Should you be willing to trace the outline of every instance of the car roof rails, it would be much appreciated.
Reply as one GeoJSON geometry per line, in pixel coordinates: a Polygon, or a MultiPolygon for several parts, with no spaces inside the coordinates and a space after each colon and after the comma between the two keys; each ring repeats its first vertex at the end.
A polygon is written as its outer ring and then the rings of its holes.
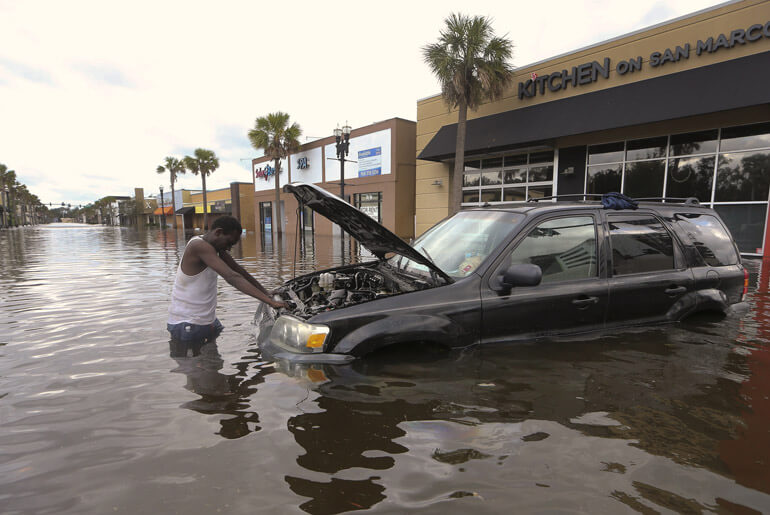
{"type": "Polygon", "coordinates": [[[633,198],[638,202],[678,202],[682,203],[686,205],[700,205],[700,201],[694,197],[681,198],[677,197],[646,197],[644,198],[633,198]]]}
{"type": "Polygon", "coordinates": [[[526,202],[533,202],[537,203],[538,201],[566,199],[569,198],[578,198],[584,201],[592,200],[588,197],[593,197],[597,199],[596,201],[600,201],[603,195],[601,194],[562,194],[564,195],[559,195],[540,197],[529,197],[526,202]]]}

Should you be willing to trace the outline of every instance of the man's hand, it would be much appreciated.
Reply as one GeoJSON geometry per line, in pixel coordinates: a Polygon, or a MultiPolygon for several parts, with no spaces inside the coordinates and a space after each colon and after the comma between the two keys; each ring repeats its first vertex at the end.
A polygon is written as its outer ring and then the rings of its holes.
{"type": "Polygon", "coordinates": [[[286,302],[280,301],[271,301],[269,305],[275,309],[288,308],[289,306],[286,302]]]}

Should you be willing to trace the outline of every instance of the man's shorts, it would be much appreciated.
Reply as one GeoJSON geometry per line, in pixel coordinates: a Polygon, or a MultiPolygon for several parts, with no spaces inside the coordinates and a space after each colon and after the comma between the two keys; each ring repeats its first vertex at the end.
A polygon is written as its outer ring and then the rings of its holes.
{"type": "Polygon", "coordinates": [[[172,340],[185,343],[204,343],[217,338],[224,328],[218,319],[215,319],[213,323],[208,325],[198,325],[185,322],[174,324],[167,324],[167,328],[171,336],[172,340]]]}

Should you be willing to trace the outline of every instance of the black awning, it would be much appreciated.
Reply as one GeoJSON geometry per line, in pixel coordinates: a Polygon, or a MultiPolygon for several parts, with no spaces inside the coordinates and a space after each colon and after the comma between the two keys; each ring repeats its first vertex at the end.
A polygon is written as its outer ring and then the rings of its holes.
{"type": "MultiPolygon", "coordinates": [[[[561,137],[691,116],[770,103],[770,51],[758,54],[581,95],[475,119],[468,121],[465,151],[470,155],[543,143],[561,137]]],[[[455,153],[457,124],[443,126],[421,152],[417,159],[440,161],[453,158],[455,153]]]]}
{"type": "Polygon", "coordinates": [[[177,210],[176,210],[175,214],[179,214],[184,215],[195,211],[195,207],[193,206],[189,206],[187,207],[183,207],[177,210]]]}

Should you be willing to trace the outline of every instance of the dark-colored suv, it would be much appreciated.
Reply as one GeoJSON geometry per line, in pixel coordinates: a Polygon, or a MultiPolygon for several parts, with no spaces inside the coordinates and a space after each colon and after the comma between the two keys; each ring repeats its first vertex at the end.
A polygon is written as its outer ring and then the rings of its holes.
{"type": "Polygon", "coordinates": [[[696,312],[725,310],[744,299],[748,278],[735,244],[716,212],[696,202],[639,202],[637,209],[608,210],[599,202],[540,201],[509,208],[483,208],[463,211],[438,223],[410,246],[368,216],[324,190],[310,184],[293,183],[284,187],[305,205],[341,226],[377,257],[376,261],[349,265],[305,275],[284,283],[278,294],[292,306],[277,315],[267,306],[259,307],[255,317],[260,345],[276,357],[300,361],[344,362],[391,344],[410,342],[430,342],[456,348],[478,343],[540,339],[616,328],[678,321],[696,312]]]}

